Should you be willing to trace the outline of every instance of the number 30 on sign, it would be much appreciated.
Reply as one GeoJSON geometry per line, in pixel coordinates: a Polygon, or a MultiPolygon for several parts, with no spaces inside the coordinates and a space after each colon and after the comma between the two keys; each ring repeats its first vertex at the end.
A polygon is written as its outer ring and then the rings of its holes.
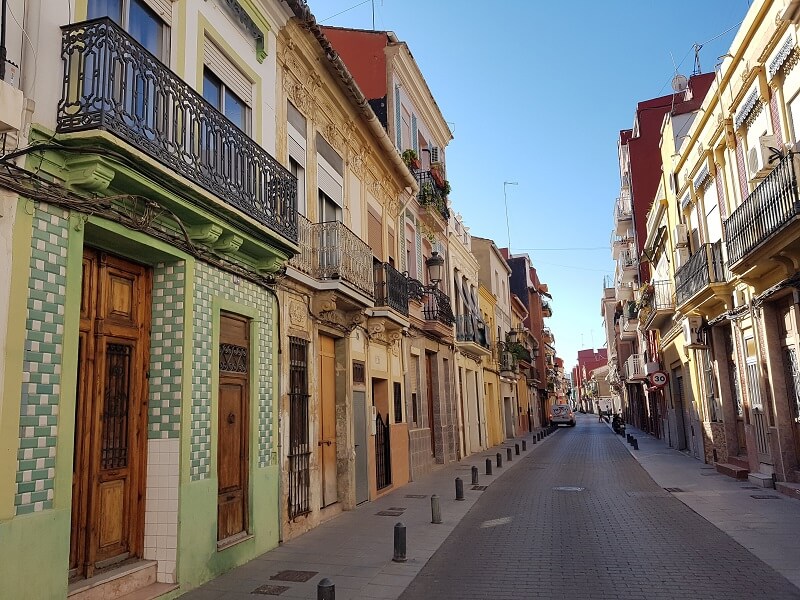
{"type": "Polygon", "coordinates": [[[657,371],[650,374],[649,379],[650,383],[655,386],[662,387],[667,384],[668,378],[667,373],[663,371],[657,371]]]}

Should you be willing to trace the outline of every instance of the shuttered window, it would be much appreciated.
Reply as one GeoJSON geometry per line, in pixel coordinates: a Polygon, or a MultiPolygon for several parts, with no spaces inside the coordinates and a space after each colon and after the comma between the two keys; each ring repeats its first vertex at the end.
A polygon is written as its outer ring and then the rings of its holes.
{"type": "Polygon", "coordinates": [[[412,146],[415,152],[419,155],[419,139],[418,131],[417,118],[415,114],[412,114],[411,121],[411,130],[412,146]]]}
{"type": "Polygon", "coordinates": [[[396,244],[394,231],[390,226],[388,229],[388,244],[387,253],[392,262],[395,258],[396,254],[396,248],[395,244],[396,244]]]}
{"type": "Polygon", "coordinates": [[[172,26],[172,0],[143,0],[164,22],[168,26],[172,26]]]}
{"type": "Polygon", "coordinates": [[[401,103],[400,99],[401,97],[399,85],[395,85],[394,92],[395,90],[395,121],[396,139],[396,143],[398,148],[402,148],[402,140],[401,133],[402,135],[401,122],[401,103]]]}
{"type": "Polygon", "coordinates": [[[322,157],[318,155],[318,167],[317,171],[318,187],[323,193],[340,207],[343,205],[343,190],[342,179],[328,163],[322,157]]]}
{"type": "Polygon", "coordinates": [[[301,167],[306,168],[306,120],[298,110],[289,102],[287,102],[287,139],[288,153],[301,167]]]}
{"type": "Polygon", "coordinates": [[[226,87],[249,107],[252,108],[253,104],[253,84],[213,42],[207,38],[204,39],[204,63],[221,81],[226,87]]]}
{"type": "Polygon", "coordinates": [[[409,382],[411,398],[412,421],[414,425],[419,425],[419,375],[420,361],[419,356],[411,355],[411,368],[409,374],[409,382]]]}
{"type": "Polygon", "coordinates": [[[381,218],[371,211],[368,211],[368,242],[373,252],[373,255],[383,262],[384,259],[382,232],[381,218]]]}

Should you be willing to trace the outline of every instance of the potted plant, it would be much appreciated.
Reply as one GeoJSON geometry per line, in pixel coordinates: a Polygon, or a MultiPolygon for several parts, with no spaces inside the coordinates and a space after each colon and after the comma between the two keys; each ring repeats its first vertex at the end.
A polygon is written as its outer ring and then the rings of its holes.
{"type": "Polygon", "coordinates": [[[436,184],[439,188],[443,188],[445,181],[443,170],[443,166],[438,162],[436,163],[432,163],[430,169],[431,176],[434,180],[436,184]]]}
{"type": "Polygon", "coordinates": [[[444,180],[444,182],[442,186],[440,186],[444,197],[447,197],[451,191],[451,187],[448,180],[444,180]]]}
{"type": "Polygon", "coordinates": [[[421,166],[421,163],[418,157],[417,152],[413,149],[405,149],[402,154],[401,157],[404,162],[410,169],[419,170],[421,166]]]}

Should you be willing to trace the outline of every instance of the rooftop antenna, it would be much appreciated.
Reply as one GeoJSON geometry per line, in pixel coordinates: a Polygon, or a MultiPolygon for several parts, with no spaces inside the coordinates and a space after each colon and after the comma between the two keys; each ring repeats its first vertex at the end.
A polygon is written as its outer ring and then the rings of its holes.
{"type": "Polygon", "coordinates": [[[694,68],[692,74],[693,76],[701,74],[702,70],[700,65],[699,54],[700,50],[704,47],[702,46],[704,45],[695,43],[693,47],[695,55],[694,64],[694,68]]]}
{"type": "Polygon", "coordinates": [[[375,4],[374,0],[371,1],[372,13],[372,30],[375,31],[375,4]]]}
{"type": "Polygon", "coordinates": [[[683,75],[679,73],[676,73],[672,80],[671,85],[672,88],[675,93],[679,93],[685,91],[688,86],[688,79],[683,75]]]}
{"type": "Polygon", "coordinates": [[[505,212],[507,229],[508,237],[508,251],[510,256],[511,250],[510,225],[509,222],[508,212],[507,195],[506,190],[507,186],[512,185],[516,186],[519,183],[515,181],[513,182],[504,181],[503,186],[504,196],[505,212]]]}

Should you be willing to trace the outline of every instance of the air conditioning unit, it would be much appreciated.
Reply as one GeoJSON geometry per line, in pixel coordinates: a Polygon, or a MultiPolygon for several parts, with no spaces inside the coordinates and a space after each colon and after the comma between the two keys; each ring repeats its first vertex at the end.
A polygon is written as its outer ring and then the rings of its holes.
{"type": "Polygon", "coordinates": [[[677,248],[682,248],[688,246],[688,237],[687,228],[686,224],[676,224],[674,231],[674,238],[675,244],[677,248]]]}
{"type": "Polygon", "coordinates": [[[685,247],[677,247],[675,250],[676,268],[680,268],[688,262],[690,255],[688,247],[684,246],[685,247]]]}
{"type": "Polygon", "coordinates": [[[436,146],[432,146],[429,148],[430,152],[430,159],[431,163],[438,163],[442,162],[442,158],[440,148],[436,146]]]}
{"type": "Polygon", "coordinates": [[[781,159],[781,150],[776,135],[764,135],[759,137],[758,145],[749,149],[748,154],[748,167],[751,180],[760,180],[764,178],[781,159]]]}
{"type": "Polygon", "coordinates": [[[701,329],[702,327],[702,317],[690,316],[683,320],[683,326],[684,342],[686,346],[703,346],[704,342],[701,329]]]}

